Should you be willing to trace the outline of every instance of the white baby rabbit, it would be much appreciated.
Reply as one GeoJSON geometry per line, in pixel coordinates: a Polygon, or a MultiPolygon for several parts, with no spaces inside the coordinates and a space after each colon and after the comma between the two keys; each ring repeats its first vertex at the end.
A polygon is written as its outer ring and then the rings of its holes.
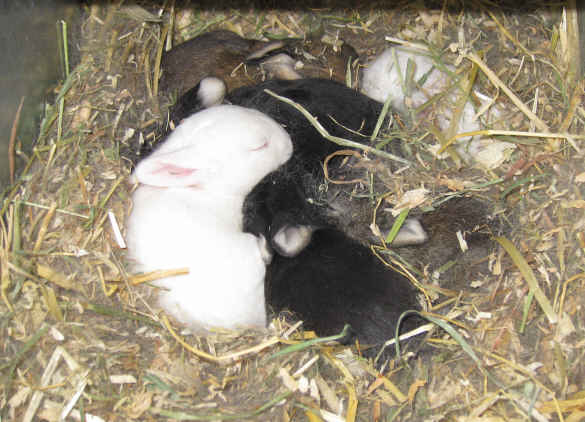
{"type": "Polygon", "coordinates": [[[152,154],[137,165],[132,177],[139,185],[133,195],[133,209],[127,222],[127,235],[129,255],[136,263],[138,271],[147,271],[188,267],[190,274],[164,278],[155,283],[162,288],[159,295],[160,306],[167,312],[196,331],[213,327],[266,327],[266,316],[264,294],[264,277],[267,263],[271,257],[263,238],[242,231],[243,221],[242,210],[244,198],[261,179],[287,161],[292,153],[292,143],[286,131],[272,119],[259,111],[231,105],[221,105],[204,110],[185,119],[152,154]]]}
{"type": "MultiPolygon", "coordinates": [[[[435,63],[429,55],[417,50],[401,47],[393,47],[384,51],[363,69],[361,81],[361,92],[373,99],[384,102],[391,97],[391,106],[396,110],[404,112],[420,107],[434,96],[445,92],[453,82],[446,73],[436,67],[435,63]],[[414,70],[411,80],[417,83],[422,80],[422,87],[413,86],[411,90],[405,89],[404,84],[408,83],[407,68],[409,60],[413,63],[414,70]]],[[[450,127],[456,102],[460,94],[460,90],[454,89],[452,93],[440,99],[434,106],[437,107],[436,122],[437,127],[444,132],[450,127]]],[[[457,133],[477,131],[482,128],[472,104],[468,101],[464,106],[457,128],[457,133]]],[[[459,139],[458,152],[467,161],[471,161],[481,151],[482,145],[475,137],[470,143],[470,137],[459,139]]],[[[476,96],[486,103],[489,99],[476,91],[476,96]]],[[[496,118],[501,113],[494,107],[492,113],[496,118]]],[[[448,71],[454,71],[453,67],[447,66],[448,71]]]]}

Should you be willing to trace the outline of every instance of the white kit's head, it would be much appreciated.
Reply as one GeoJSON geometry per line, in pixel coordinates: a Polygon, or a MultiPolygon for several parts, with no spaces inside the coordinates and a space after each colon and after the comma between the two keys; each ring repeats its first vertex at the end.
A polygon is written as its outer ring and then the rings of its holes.
{"type": "Polygon", "coordinates": [[[199,112],[185,119],[167,138],[158,149],[138,164],[133,174],[133,181],[146,185],[161,187],[192,187],[224,194],[246,195],[262,178],[282,165],[291,157],[293,147],[289,135],[276,121],[259,111],[232,105],[219,105],[199,112]]]}

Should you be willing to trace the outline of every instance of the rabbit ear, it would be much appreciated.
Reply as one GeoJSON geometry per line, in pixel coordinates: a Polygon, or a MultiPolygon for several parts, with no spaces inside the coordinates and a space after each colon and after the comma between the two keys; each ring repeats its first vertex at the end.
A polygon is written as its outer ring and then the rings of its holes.
{"type": "Polygon", "coordinates": [[[302,77],[295,69],[295,60],[288,55],[283,53],[281,53],[270,58],[260,63],[261,68],[265,70],[275,78],[285,80],[292,80],[301,79],[302,77]]]}
{"type": "Polygon", "coordinates": [[[151,156],[139,163],[134,172],[134,180],[139,183],[152,186],[164,187],[181,186],[197,186],[201,181],[201,170],[192,165],[181,165],[186,152],[182,149],[175,152],[151,156]]]}
{"type": "Polygon", "coordinates": [[[207,108],[212,106],[221,104],[226,94],[227,90],[226,83],[222,79],[215,77],[206,77],[201,80],[198,85],[197,98],[203,108],[207,108]]]}
{"type": "Polygon", "coordinates": [[[272,241],[274,249],[281,255],[287,257],[296,257],[310,242],[312,235],[315,230],[314,227],[302,225],[283,225],[273,237],[272,241]]]}
{"type": "Polygon", "coordinates": [[[274,41],[267,44],[261,44],[261,47],[256,50],[247,56],[246,59],[247,62],[263,58],[268,54],[285,46],[285,43],[282,41],[274,41]]]}
{"type": "Polygon", "coordinates": [[[419,245],[425,243],[429,237],[418,219],[414,218],[407,218],[404,222],[394,239],[391,246],[397,247],[402,246],[415,245],[419,245]]]}

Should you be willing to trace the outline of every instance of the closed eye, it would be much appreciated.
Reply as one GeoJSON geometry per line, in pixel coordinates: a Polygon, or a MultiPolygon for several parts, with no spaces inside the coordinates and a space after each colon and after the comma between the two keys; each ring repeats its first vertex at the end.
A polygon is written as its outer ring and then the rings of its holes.
{"type": "Polygon", "coordinates": [[[250,151],[259,151],[268,147],[269,143],[269,141],[267,138],[262,144],[257,147],[251,148],[250,151]]]}
{"type": "Polygon", "coordinates": [[[185,177],[190,176],[198,170],[194,168],[188,168],[175,165],[171,163],[158,163],[158,168],[152,171],[152,175],[153,174],[167,173],[169,175],[174,176],[185,177]]]}

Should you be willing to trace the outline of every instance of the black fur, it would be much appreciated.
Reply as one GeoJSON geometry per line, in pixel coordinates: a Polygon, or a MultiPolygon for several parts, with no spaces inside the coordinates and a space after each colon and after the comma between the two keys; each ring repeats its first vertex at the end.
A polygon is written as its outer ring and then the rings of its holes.
{"type": "MultiPolygon", "coordinates": [[[[369,144],[369,137],[373,132],[382,108],[381,104],[342,84],[331,80],[321,79],[301,79],[292,81],[272,80],[250,87],[242,87],[228,94],[227,100],[234,104],[257,109],[269,115],[284,126],[291,136],[294,147],[293,157],[276,172],[266,177],[249,195],[244,205],[245,215],[249,217],[245,221],[245,229],[252,231],[256,224],[253,219],[262,213],[266,221],[274,221],[277,215],[285,211],[295,223],[321,227],[335,225],[335,219],[331,217],[333,213],[320,194],[319,188],[324,182],[322,162],[330,154],[340,149],[340,146],[323,138],[313,126],[299,111],[265,92],[268,89],[301,105],[315,117],[331,135],[347,139],[364,144],[369,144]]],[[[392,153],[401,155],[400,145],[392,145],[392,153]]],[[[271,232],[280,229],[271,226],[271,232]]]]}
{"type": "MultiPolygon", "coordinates": [[[[288,310],[304,322],[304,327],[315,331],[319,336],[327,336],[341,332],[345,324],[349,324],[362,345],[379,345],[393,337],[398,318],[405,311],[418,308],[415,291],[408,279],[388,268],[364,246],[351,239],[337,229],[322,229],[315,232],[309,245],[296,257],[290,258],[275,255],[272,262],[267,268],[266,281],[266,299],[269,309],[276,313],[288,310]]],[[[417,318],[407,318],[401,331],[412,329],[420,322],[417,318]]]]}
{"type": "Polygon", "coordinates": [[[268,89],[301,105],[311,113],[325,128],[332,135],[367,144],[372,133],[382,108],[382,104],[338,82],[325,79],[300,79],[290,81],[272,80],[253,86],[239,88],[229,93],[226,98],[230,103],[257,109],[267,114],[283,125],[290,135],[296,148],[295,158],[304,163],[305,167],[313,167],[316,161],[321,161],[329,154],[341,148],[337,145],[324,139],[304,116],[298,110],[263,91],[268,89]]]}

